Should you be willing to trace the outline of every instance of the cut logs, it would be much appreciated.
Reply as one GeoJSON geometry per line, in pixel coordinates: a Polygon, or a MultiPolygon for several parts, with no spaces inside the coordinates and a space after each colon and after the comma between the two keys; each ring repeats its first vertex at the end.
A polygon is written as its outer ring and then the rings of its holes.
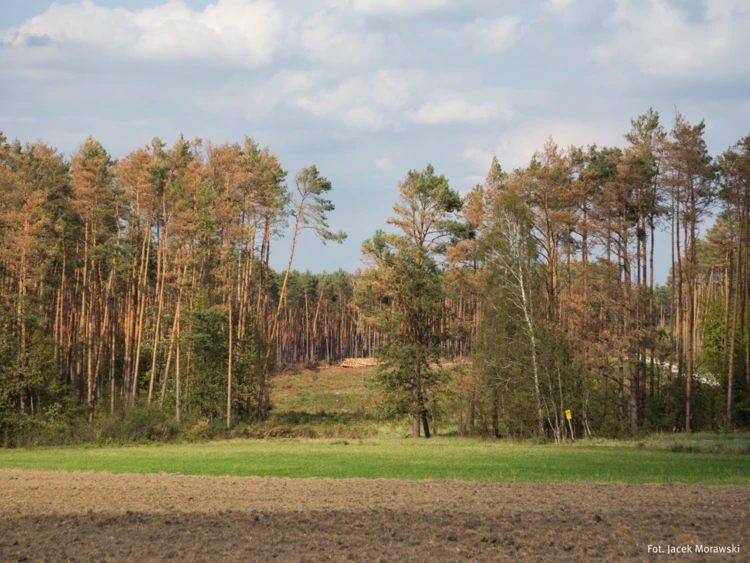
{"type": "Polygon", "coordinates": [[[355,368],[374,367],[378,365],[377,359],[373,358],[346,358],[341,364],[342,367],[347,368],[355,368]]]}

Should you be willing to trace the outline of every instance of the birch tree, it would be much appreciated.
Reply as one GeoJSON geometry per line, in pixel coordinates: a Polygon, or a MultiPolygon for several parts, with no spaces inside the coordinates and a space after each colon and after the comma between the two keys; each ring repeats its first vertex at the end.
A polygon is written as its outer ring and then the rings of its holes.
{"type": "MultiPolygon", "coordinates": [[[[534,269],[536,262],[535,242],[530,234],[532,226],[529,216],[509,193],[503,198],[498,200],[492,216],[490,231],[484,243],[484,254],[491,267],[492,276],[494,281],[493,290],[502,292],[502,296],[509,301],[520,321],[523,333],[528,342],[535,404],[535,411],[539,434],[544,436],[544,417],[542,406],[540,383],[538,323],[535,302],[537,289],[533,281],[534,269]]],[[[497,307],[497,300],[488,297],[487,306],[497,307]]],[[[507,314],[514,315],[511,310],[507,314]]]]}

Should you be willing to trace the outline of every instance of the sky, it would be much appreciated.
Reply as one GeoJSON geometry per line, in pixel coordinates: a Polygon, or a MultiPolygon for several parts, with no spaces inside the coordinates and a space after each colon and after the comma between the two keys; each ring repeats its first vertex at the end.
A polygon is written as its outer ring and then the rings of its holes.
{"type": "MultiPolygon", "coordinates": [[[[423,169],[429,162],[462,194],[484,180],[494,154],[506,171],[525,165],[550,136],[560,145],[623,145],[632,118],[654,107],[669,130],[677,107],[691,123],[705,119],[708,148],[715,156],[750,132],[750,0],[209,0],[0,0],[0,129],[9,139],[44,140],[69,156],[91,134],[117,159],[159,137],[171,145],[178,137],[211,139],[214,143],[241,142],[246,134],[276,154],[290,175],[313,163],[333,182],[331,228],[349,233],[345,244],[325,247],[307,232],[298,247],[294,268],[316,272],[360,268],[360,244],[385,224],[397,195],[398,183],[410,169],[423,169]]],[[[670,262],[668,233],[658,237],[656,279],[665,280],[670,262]]],[[[288,248],[283,239],[272,246],[272,266],[285,268],[288,248]]]]}

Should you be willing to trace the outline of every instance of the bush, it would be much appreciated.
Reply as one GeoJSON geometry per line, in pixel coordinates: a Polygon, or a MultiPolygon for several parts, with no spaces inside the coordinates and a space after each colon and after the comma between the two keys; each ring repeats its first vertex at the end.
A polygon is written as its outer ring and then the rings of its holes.
{"type": "Polygon", "coordinates": [[[109,416],[99,421],[100,427],[97,438],[98,442],[118,442],[127,443],[149,441],[171,441],[176,439],[180,434],[181,425],[172,416],[156,406],[136,406],[127,408],[113,416],[109,416]]]}

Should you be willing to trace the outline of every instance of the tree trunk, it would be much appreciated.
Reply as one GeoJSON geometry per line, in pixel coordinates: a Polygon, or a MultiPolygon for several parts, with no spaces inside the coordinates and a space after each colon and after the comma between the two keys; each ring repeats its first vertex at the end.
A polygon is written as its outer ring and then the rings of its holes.
{"type": "Polygon", "coordinates": [[[227,381],[227,402],[226,425],[227,429],[231,428],[232,396],[232,371],[233,349],[233,333],[232,304],[231,293],[228,302],[229,313],[228,316],[229,325],[228,330],[229,339],[228,346],[228,358],[227,381]]]}

